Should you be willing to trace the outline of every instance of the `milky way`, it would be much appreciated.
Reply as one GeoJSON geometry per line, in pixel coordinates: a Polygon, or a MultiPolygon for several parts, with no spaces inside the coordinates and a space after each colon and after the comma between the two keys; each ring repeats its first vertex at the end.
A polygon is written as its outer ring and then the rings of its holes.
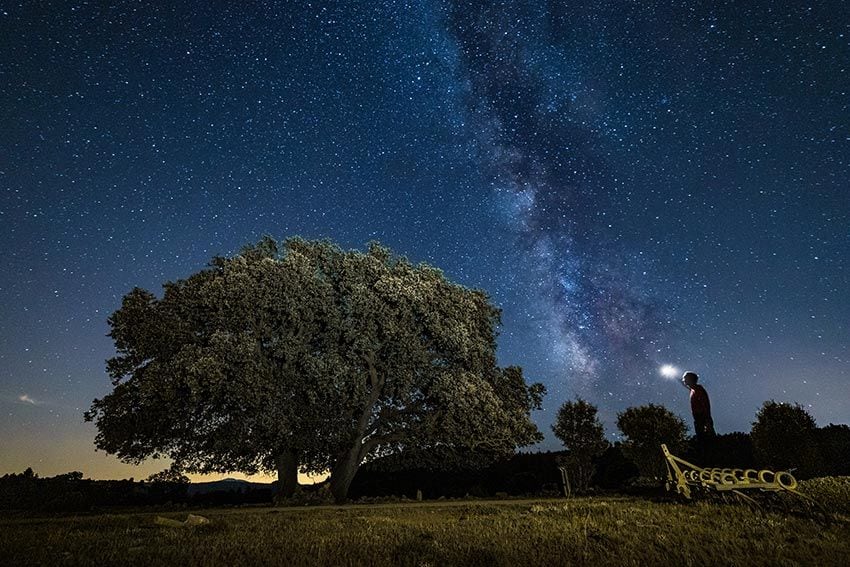
{"type": "Polygon", "coordinates": [[[605,119],[602,109],[593,109],[581,98],[588,93],[583,81],[586,68],[570,64],[573,55],[563,41],[567,28],[568,12],[491,2],[467,3],[451,5],[445,23],[457,42],[460,62],[458,73],[465,84],[471,125],[477,134],[477,148],[490,184],[505,202],[509,219],[529,257],[526,267],[534,271],[540,283],[539,298],[551,315],[550,326],[555,360],[564,364],[564,379],[599,384],[602,374],[627,373],[629,377],[647,375],[647,362],[655,365],[660,341],[663,303],[636,286],[626,254],[605,232],[612,223],[619,223],[628,212],[623,186],[613,179],[601,147],[599,125],[605,119]]]}

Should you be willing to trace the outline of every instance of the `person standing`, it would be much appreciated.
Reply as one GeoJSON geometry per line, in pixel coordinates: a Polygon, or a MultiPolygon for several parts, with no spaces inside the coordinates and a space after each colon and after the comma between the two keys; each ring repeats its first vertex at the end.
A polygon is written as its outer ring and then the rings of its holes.
{"type": "Polygon", "coordinates": [[[692,413],[694,421],[694,427],[698,445],[702,447],[716,435],[711,414],[711,410],[709,397],[704,387],[698,383],[699,378],[696,373],[689,371],[684,373],[682,380],[682,384],[690,390],[690,401],[692,413]]]}

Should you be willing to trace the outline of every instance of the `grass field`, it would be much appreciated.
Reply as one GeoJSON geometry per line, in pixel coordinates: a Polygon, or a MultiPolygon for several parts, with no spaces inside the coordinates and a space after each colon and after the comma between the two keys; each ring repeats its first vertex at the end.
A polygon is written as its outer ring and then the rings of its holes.
{"type": "MultiPolygon", "coordinates": [[[[155,525],[153,512],[51,518],[0,518],[0,563],[7,565],[385,565],[656,565],[850,565],[850,521],[845,517],[826,526],[802,517],[756,512],[740,506],[709,504],[681,504],[622,497],[597,497],[572,499],[445,502],[300,508],[249,508],[194,511],[209,518],[209,524],[192,528],[168,528],[155,525]]],[[[162,515],[184,520],[186,512],[162,515]]]]}

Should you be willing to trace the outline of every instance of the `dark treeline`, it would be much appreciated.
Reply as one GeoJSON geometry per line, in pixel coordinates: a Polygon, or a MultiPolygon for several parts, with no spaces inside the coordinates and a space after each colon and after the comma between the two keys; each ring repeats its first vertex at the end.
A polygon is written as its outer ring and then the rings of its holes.
{"type": "Polygon", "coordinates": [[[195,484],[172,482],[145,482],[132,479],[116,480],[96,480],[83,478],[83,473],[76,471],[52,477],[41,478],[30,469],[20,473],[0,476],[0,510],[12,510],[54,513],[73,513],[112,507],[127,507],[184,505],[193,507],[265,503],[272,502],[274,485],[234,481],[224,481],[195,484]]]}
{"type": "MultiPolygon", "coordinates": [[[[513,458],[482,468],[473,467],[444,470],[421,467],[396,468],[387,466],[379,460],[365,465],[352,482],[351,493],[353,498],[394,496],[414,498],[419,490],[425,499],[472,496],[477,497],[556,495],[564,492],[558,467],[570,467],[569,451],[517,454],[513,458]]],[[[850,476],[850,426],[831,425],[813,430],[813,436],[807,442],[810,449],[805,467],[789,467],[799,479],[832,476],[850,476]]],[[[711,446],[701,452],[697,448],[695,438],[689,438],[682,448],[681,457],[695,461],[702,461],[707,465],[718,467],[761,469],[771,466],[769,457],[756,452],[750,433],[735,432],[716,436],[711,446]]],[[[593,470],[589,487],[591,491],[643,492],[644,488],[635,482],[640,475],[640,469],[619,443],[609,447],[593,460],[593,470]]]]}
{"type": "MultiPolygon", "coordinates": [[[[352,483],[351,492],[353,498],[393,496],[415,498],[420,490],[424,499],[440,498],[520,496],[552,496],[564,493],[559,469],[566,461],[567,451],[537,453],[520,453],[507,460],[501,460],[485,467],[467,467],[444,469],[419,467],[397,468],[379,460],[366,464],[352,483]]],[[[597,459],[596,473],[594,477],[595,485],[601,488],[614,489],[626,487],[628,481],[638,476],[638,471],[634,464],[624,457],[619,447],[611,447],[597,459]]]]}
{"type": "MultiPolygon", "coordinates": [[[[43,479],[29,469],[22,473],[0,476],[0,510],[20,510],[53,513],[81,512],[111,507],[174,506],[196,507],[272,503],[277,492],[275,483],[269,484],[228,481],[197,484],[170,482],[146,482],[132,480],[100,480],[84,479],[81,472],[73,472],[43,479]]],[[[539,453],[520,453],[485,467],[472,466],[438,469],[413,466],[400,468],[393,459],[379,459],[363,466],[352,483],[351,494],[353,499],[384,497],[415,499],[419,491],[424,499],[537,495],[556,495],[563,492],[559,470],[567,451],[539,453]]],[[[638,474],[637,468],[623,456],[619,448],[611,447],[599,460],[596,477],[598,486],[610,489],[623,487],[638,474]]],[[[309,496],[321,490],[323,485],[303,486],[305,503],[319,500],[309,496]]]]}
{"type": "MultiPolygon", "coordinates": [[[[462,462],[452,464],[441,455],[398,455],[372,460],[361,467],[350,486],[351,498],[358,499],[393,497],[414,499],[420,496],[425,499],[473,497],[554,496],[565,491],[559,467],[569,470],[574,463],[568,450],[542,453],[519,453],[508,459],[490,459],[466,455],[462,462]]],[[[277,491],[277,485],[229,480],[194,484],[168,481],[100,480],[85,479],[80,471],[42,479],[28,468],[25,472],[0,476],[0,509],[50,513],[76,513],[114,507],[220,506],[273,503],[277,491]]],[[[736,432],[717,436],[709,447],[698,448],[695,438],[686,439],[678,448],[680,456],[707,466],[738,468],[789,470],[800,479],[831,476],[850,476],[850,427],[842,425],[815,426],[801,407],[767,402],[761,412],[752,433],[736,432]]],[[[609,446],[593,457],[589,482],[577,491],[614,491],[631,492],[647,485],[636,481],[641,475],[640,451],[630,451],[628,445],[619,443],[609,446]]],[[[320,503],[325,485],[302,486],[301,497],[289,503],[320,503]]]]}

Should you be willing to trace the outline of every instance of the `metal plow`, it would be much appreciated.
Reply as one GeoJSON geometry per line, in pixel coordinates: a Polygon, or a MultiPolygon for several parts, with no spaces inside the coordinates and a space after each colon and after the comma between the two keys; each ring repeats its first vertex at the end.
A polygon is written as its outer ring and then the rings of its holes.
{"type": "Polygon", "coordinates": [[[718,468],[703,468],[671,454],[666,445],[662,444],[661,448],[666,459],[667,475],[665,486],[668,492],[674,491],[687,500],[706,498],[740,502],[760,508],[779,508],[787,512],[801,512],[807,515],[828,520],[830,515],[815,500],[797,490],[798,484],[791,472],[748,469],[718,468]]]}

